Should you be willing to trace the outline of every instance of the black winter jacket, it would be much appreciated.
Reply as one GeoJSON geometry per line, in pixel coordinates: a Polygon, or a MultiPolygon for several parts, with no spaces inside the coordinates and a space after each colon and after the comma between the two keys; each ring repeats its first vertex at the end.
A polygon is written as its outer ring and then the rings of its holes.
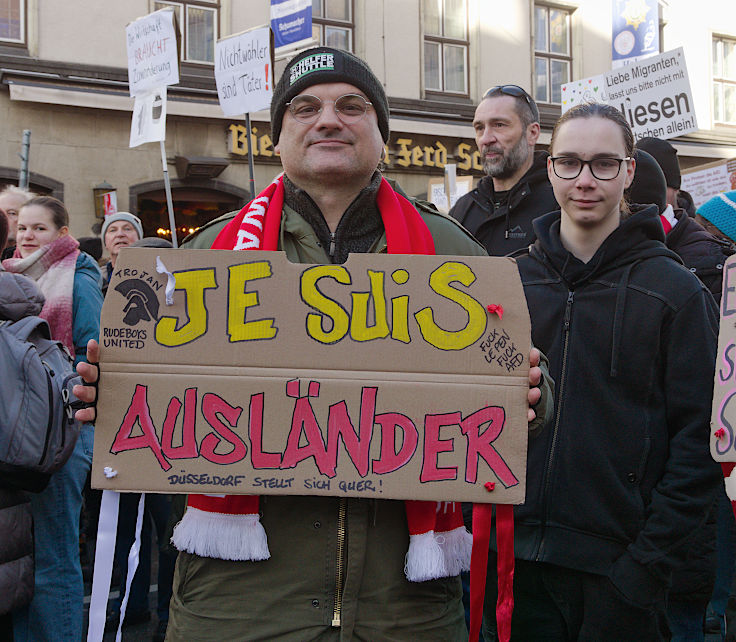
{"type": "Polygon", "coordinates": [[[533,165],[509,192],[507,204],[496,209],[494,202],[494,190],[492,177],[486,175],[474,190],[460,198],[450,211],[450,215],[456,219],[477,238],[491,256],[506,256],[531,245],[535,238],[532,225],[532,221],[539,216],[558,209],[551,185],[548,179],[546,165],[548,154],[544,152],[535,152],[533,165]]]}
{"type": "Polygon", "coordinates": [[[682,209],[678,209],[674,211],[677,223],[667,235],[665,242],[668,247],[680,256],[685,266],[698,277],[706,286],[714,297],[717,303],[720,303],[724,264],[728,257],[734,253],[734,248],[729,244],[716,238],[705,229],[682,209]]]}
{"type": "MultiPolygon", "coordinates": [[[[677,220],[676,224],[666,236],[665,244],[680,256],[685,266],[701,280],[712,294],[717,304],[720,304],[722,287],[723,267],[728,257],[735,252],[730,244],[715,237],[705,229],[682,209],[677,209],[673,211],[677,220]]],[[[672,582],[669,592],[669,600],[706,603],[710,600],[715,580],[717,560],[716,549],[716,508],[714,503],[707,522],[696,534],[688,555],[687,562],[673,573],[672,582]]],[[[720,488],[719,493],[723,494],[724,490],[720,488]]]]}
{"type": "Polygon", "coordinates": [[[719,483],[720,471],[709,453],[709,424],[719,315],[711,295],[663,244],[664,234],[655,206],[639,209],[610,235],[587,264],[574,257],[560,244],[560,212],[551,213],[535,221],[536,243],[518,263],[531,315],[533,342],[550,357],[550,372],[557,383],[555,420],[529,441],[526,503],[516,509],[516,556],[607,576],[634,604],[648,604],[661,599],[673,569],[684,561],[693,534],[704,521],[719,483]]]}

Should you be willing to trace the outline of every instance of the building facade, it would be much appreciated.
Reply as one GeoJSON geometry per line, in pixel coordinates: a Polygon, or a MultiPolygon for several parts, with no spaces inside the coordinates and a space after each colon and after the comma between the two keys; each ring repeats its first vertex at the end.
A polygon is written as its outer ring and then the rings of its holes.
{"type": "MultiPolygon", "coordinates": [[[[128,95],[125,26],[135,18],[166,6],[174,7],[182,34],[180,84],[168,88],[166,153],[179,236],[226,211],[241,207],[250,194],[245,120],[225,117],[219,107],[214,82],[214,44],[218,38],[270,22],[269,0],[125,0],[97,0],[93,11],[87,3],[54,0],[1,0],[0,5],[0,128],[4,144],[0,150],[0,183],[17,182],[23,131],[31,130],[29,162],[31,189],[63,198],[71,214],[73,235],[88,236],[100,223],[94,188],[116,189],[118,208],[140,214],[147,235],[169,235],[160,146],[154,143],[128,148],[133,100],[128,95]]],[[[390,136],[385,172],[412,195],[426,196],[429,179],[442,177],[446,163],[456,163],[459,175],[481,176],[481,166],[471,131],[474,108],[486,89],[498,84],[517,83],[532,93],[540,104],[543,148],[560,113],[561,83],[605,72],[611,68],[611,0],[313,0],[313,35],[316,42],[346,48],[366,60],[384,84],[390,103],[390,136]]],[[[701,0],[696,11],[690,3],[659,0],[660,51],[684,47],[699,130],[673,140],[684,168],[736,156],[736,4],[730,0],[701,0]]],[[[281,169],[271,141],[268,111],[250,114],[256,189],[261,190],[281,169]]],[[[276,60],[274,72],[277,79],[286,61],[276,60]]]]}

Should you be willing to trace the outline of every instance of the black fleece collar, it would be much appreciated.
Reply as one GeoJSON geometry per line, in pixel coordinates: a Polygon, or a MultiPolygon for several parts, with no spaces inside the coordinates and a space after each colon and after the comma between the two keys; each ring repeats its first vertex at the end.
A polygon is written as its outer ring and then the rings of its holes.
{"type": "Polygon", "coordinates": [[[322,213],[307,192],[297,186],[285,175],[283,179],[285,203],[309,223],[333,263],[344,263],[349,253],[364,253],[370,250],[383,231],[383,222],[375,200],[383,177],[377,170],[373,175],[368,186],[362,189],[344,213],[333,236],[322,213]]]}

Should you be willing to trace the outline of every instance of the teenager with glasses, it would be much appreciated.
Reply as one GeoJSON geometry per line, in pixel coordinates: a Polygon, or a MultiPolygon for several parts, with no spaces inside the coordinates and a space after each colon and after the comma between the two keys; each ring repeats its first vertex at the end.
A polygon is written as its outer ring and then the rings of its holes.
{"type": "Polygon", "coordinates": [[[490,255],[500,256],[510,254],[531,244],[534,239],[532,219],[558,208],[546,172],[546,152],[535,152],[535,146],[540,135],[539,112],[536,104],[526,91],[516,85],[499,85],[486,91],[476,110],[473,122],[476,142],[486,175],[471,192],[458,200],[450,214],[463,224],[483,244],[490,255]]]}
{"type": "MultiPolygon", "coordinates": [[[[622,197],[635,172],[633,133],[622,114],[611,106],[586,103],[565,113],[554,128],[547,165],[549,178],[561,209],[535,220],[536,243],[518,262],[531,317],[533,342],[547,354],[556,384],[555,419],[529,442],[526,502],[515,509],[515,556],[513,640],[660,640],[668,584],[673,570],[683,563],[699,526],[704,522],[721,474],[709,451],[711,405],[719,312],[704,286],[665,245],[657,206],[628,206],[622,197]]],[[[492,623],[495,605],[494,560],[490,564],[486,603],[487,622],[492,623]]]]}

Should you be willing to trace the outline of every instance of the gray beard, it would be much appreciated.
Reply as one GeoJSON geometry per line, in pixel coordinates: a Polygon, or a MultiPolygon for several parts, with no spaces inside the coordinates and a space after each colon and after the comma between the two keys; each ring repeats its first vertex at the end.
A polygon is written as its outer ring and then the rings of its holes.
{"type": "Polygon", "coordinates": [[[485,174],[494,178],[507,179],[514,175],[527,161],[531,152],[523,136],[514,147],[504,154],[500,160],[493,161],[485,160],[483,164],[483,169],[485,174]]]}

